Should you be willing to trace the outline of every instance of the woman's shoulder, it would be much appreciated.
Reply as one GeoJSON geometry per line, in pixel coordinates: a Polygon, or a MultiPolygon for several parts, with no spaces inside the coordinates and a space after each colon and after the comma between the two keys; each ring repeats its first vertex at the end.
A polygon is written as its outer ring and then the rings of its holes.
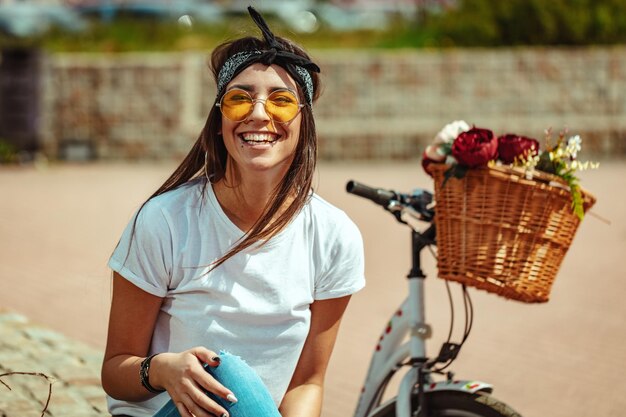
{"type": "Polygon", "coordinates": [[[317,217],[336,220],[348,218],[348,215],[341,209],[327,201],[317,193],[312,193],[309,202],[309,207],[311,214],[317,217]]]}
{"type": "Polygon", "coordinates": [[[160,211],[168,213],[172,212],[176,212],[187,207],[195,207],[201,205],[203,200],[203,196],[205,181],[201,178],[194,178],[173,189],[153,197],[144,204],[144,209],[150,212],[160,211]]]}
{"type": "Polygon", "coordinates": [[[358,234],[358,229],[356,225],[351,219],[347,213],[341,209],[327,201],[319,195],[315,193],[312,193],[308,206],[309,216],[315,224],[325,227],[328,232],[340,234],[345,233],[348,229],[358,234]]]}

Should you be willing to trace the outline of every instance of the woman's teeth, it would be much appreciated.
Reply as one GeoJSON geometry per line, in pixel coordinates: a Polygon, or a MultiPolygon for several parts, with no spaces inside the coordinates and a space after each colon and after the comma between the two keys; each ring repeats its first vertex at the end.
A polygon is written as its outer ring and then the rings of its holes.
{"type": "Polygon", "coordinates": [[[275,141],[278,137],[272,134],[256,133],[247,133],[240,135],[242,140],[248,143],[271,143],[275,141]]]}

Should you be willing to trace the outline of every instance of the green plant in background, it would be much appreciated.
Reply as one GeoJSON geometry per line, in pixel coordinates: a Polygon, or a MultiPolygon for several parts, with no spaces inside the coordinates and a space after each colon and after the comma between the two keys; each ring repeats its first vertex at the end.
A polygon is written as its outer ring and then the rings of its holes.
{"type": "Polygon", "coordinates": [[[427,23],[437,28],[441,41],[460,46],[501,46],[524,45],[568,45],[617,44],[626,42],[626,0],[505,0],[461,0],[457,9],[438,16],[431,16],[427,23]]]}
{"type": "Polygon", "coordinates": [[[11,144],[4,140],[0,138],[0,164],[5,164],[14,163],[18,161],[18,156],[17,149],[11,144]]]}
{"type": "MultiPolygon", "coordinates": [[[[491,47],[525,45],[545,45],[574,46],[598,44],[626,44],[626,0],[458,0],[456,7],[447,9],[438,8],[428,9],[421,8],[413,19],[394,17],[386,28],[345,31],[334,30],[321,19],[318,30],[311,33],[296,33],[277,17],[269,16],[268,21],[277,30],[309,48],[410,48],[467,46],[476,47],[491,47]]],[[[109,22],[94,19],[81,34],[55,29],[45,34],[26,39],[16,39],[0,33],[0,48],[10,46],[37,45],[54,52],[104,52],[210,50],[216,45],[232,37],[255,32],[247,17],[229,15],[219,22],[209,23],[194,22],[193,26],[182,25],[175,21],[121,17],[109,22]]]]}

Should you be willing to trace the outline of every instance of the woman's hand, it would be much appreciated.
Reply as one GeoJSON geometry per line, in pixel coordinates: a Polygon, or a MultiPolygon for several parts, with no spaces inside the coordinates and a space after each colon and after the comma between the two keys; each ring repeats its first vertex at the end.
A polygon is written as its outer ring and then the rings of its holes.
{"type": "Polygon", "coordinates": [[[220,358],[216,353],[202,347],[196,347],[180,353],[160,353],[152,359],[150,369],[150,383],[156,388],[162,388],[167,390],[182,417],[209,417],[218,416],[223,417],[228,416],[227,410],[211,399],[205,392],[210,392],[230,402],[236,402],[236,398],[232,392],[221,384],[203,368],[203,362],[213,367],[219,366],[220,358]]]}
{"type": "MultiPolygon", "coordinates": [[[[118,273],[114,273],[113,288],[113,295],[109,325],[109,330],[102,371],[103,388],[113,398],[126,401],[144,401],[154,396],[140,382],[140,363],[148,354],[157,316],[162,303],[162,298],[148,293],[121,277],[118,273]]],[[[149,382],[155,388],[168,390],[182,417],[199,417],[228,416],[227,411],[206,395],[207,391],[232,402],[236,402],[232,392],[221,385],[203,368],[203,363],[213,366],[219,366],[218,355],[202,347],[197,347],[181,353],[161,353],[153,357],[149,371],[149,382]]]]}

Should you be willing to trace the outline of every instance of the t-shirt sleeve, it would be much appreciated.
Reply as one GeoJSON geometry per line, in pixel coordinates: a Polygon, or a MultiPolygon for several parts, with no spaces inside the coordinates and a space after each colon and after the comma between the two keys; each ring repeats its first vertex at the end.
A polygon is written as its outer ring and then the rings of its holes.
{"type": "Polygon", "coordinates": [[[110,268],[138,287],[151,294],[162,297],[166,295],[171,277],[171,273],[173,262],[173,249],[171,229],[166,217],[160,207],[152,201],[148,201],[131,220],[124,231],[120,240],[109,261],[110,268]]]}
{"type": "Polygon", "coordinates": [[[344,221],[337,225],[336,233],[333,233],[334,240],[328,261],[321,275],[316,281],[314,299],[319,300],[337,298],[355,293],[365,286],[364,269],[364,253],[362,237],[358,228],[346,215],[344,221]]]}

